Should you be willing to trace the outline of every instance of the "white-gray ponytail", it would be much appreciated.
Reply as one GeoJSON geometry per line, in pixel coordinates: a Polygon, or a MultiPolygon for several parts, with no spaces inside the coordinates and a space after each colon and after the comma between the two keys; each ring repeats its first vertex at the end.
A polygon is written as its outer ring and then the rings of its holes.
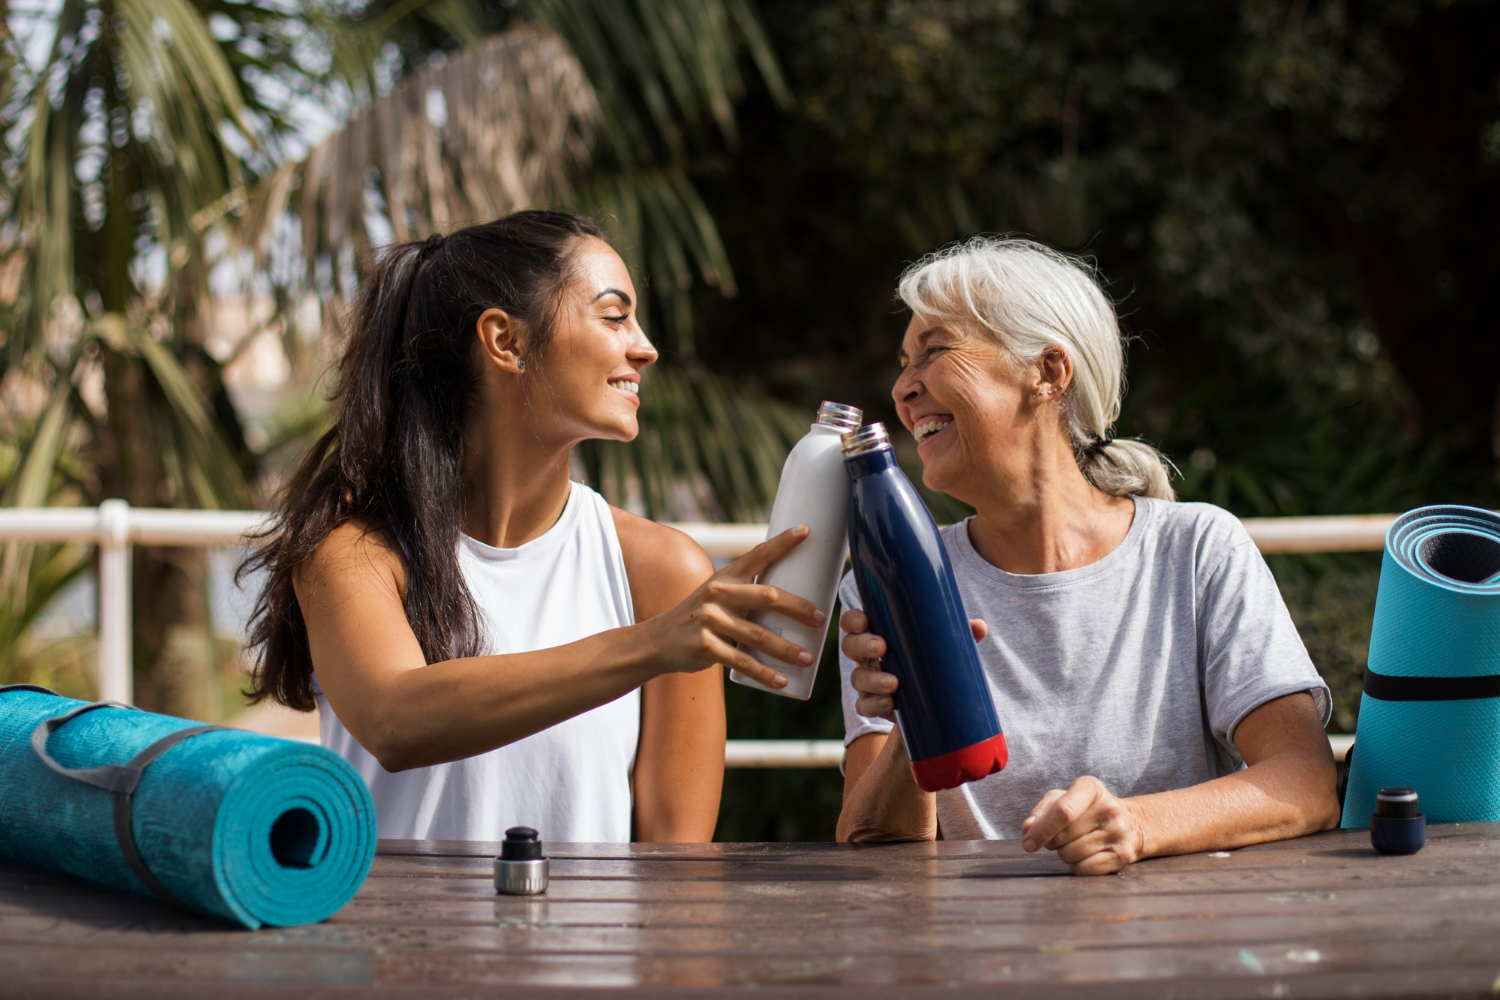
{"type": "Polygon", "coordinates": [[[1066,426],[1080,470],[1092,485],[1112,495],[1137,495],[1172,500],[1176,497],[1170,483],[1171,465],[1157,449],[1139,439],[1115,439],[1113,425],[1119,415],[1125,389],[1123,340],[1114,308],[1085,262],[1026,239],[975,237],[926,256],[903,272],[898,285],[899,298],[915,313],[978,328],[993,337],[1020,366],[1032,365],[1051,347],[1065,351],[1073,361],[1074,374],[1063,401],[1066,426]]]}

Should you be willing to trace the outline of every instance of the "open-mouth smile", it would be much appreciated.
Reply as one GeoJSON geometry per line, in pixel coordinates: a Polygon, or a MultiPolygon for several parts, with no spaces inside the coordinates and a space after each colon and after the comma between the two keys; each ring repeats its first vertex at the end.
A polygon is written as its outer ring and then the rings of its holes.
{"type": "Polygon", "coordinates": [[[913,434],[917,441],[919,446],[930,438],[948,428],[953,422],[951,417],[943,417],[934,416],[919,418],[913,426],[913,434]]]}
{"type": "Polygon", "coordinates": [[[610,387],[628,396],[634,404],[639,405],[639,381],[631,379],[614,379],[607,382],[610,387]]]}

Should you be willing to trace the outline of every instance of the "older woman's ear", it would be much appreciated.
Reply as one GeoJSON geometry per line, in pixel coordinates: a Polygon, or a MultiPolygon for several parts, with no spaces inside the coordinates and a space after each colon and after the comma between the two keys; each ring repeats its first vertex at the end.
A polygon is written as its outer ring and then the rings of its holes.
{"type": "Polygon", "coordinates": [[[1042,401],[1063,393],[1071,381],[1073,373],[1072,359],[1066,351],[1057,346],[1049,346],[1035,363],[1035,375],[1030,394],[1034,400],[1042,401]]]}

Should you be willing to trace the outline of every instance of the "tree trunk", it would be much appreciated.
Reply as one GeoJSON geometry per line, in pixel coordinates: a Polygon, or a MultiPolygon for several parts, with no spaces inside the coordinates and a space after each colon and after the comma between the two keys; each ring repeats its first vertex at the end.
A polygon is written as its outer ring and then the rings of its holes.
{"type": "MultiPolygon", "coordinates": [[[[132,651],[136,703],[147,710],[216,721],[219,711],[213,667],[211,620],[206,595],[207,552],[201,549],[135,547],[132,552],[132,651]]],[[[151,425],[147,394],[154,390],[143,360],[109,351],[105,355],[108,422],[99,428],[100,499],[120,496],[136,507],[170,506],[173,500],[157,437],[160,429],[151,425]]]]}

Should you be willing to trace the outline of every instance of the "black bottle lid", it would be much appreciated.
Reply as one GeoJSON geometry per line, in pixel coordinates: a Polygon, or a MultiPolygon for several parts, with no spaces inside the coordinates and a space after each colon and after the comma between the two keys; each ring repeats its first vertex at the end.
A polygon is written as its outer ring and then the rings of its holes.
{"type": "Polygon", "coordinates": [[[1377,795],[1375,816],[1382,818],[1399,819],[1412,819],[1421,815],[1417,792],[1410,787],[1388,787],[1380,790],[1377,795]]]}
{"type": "Polygon", "coordinates": [[[501,859],[509,861],[524,861],[542,858],[542,845],[538,838],[538,831],[528,827],[514,827],[507,830],[501,851],[501,859]]]}

